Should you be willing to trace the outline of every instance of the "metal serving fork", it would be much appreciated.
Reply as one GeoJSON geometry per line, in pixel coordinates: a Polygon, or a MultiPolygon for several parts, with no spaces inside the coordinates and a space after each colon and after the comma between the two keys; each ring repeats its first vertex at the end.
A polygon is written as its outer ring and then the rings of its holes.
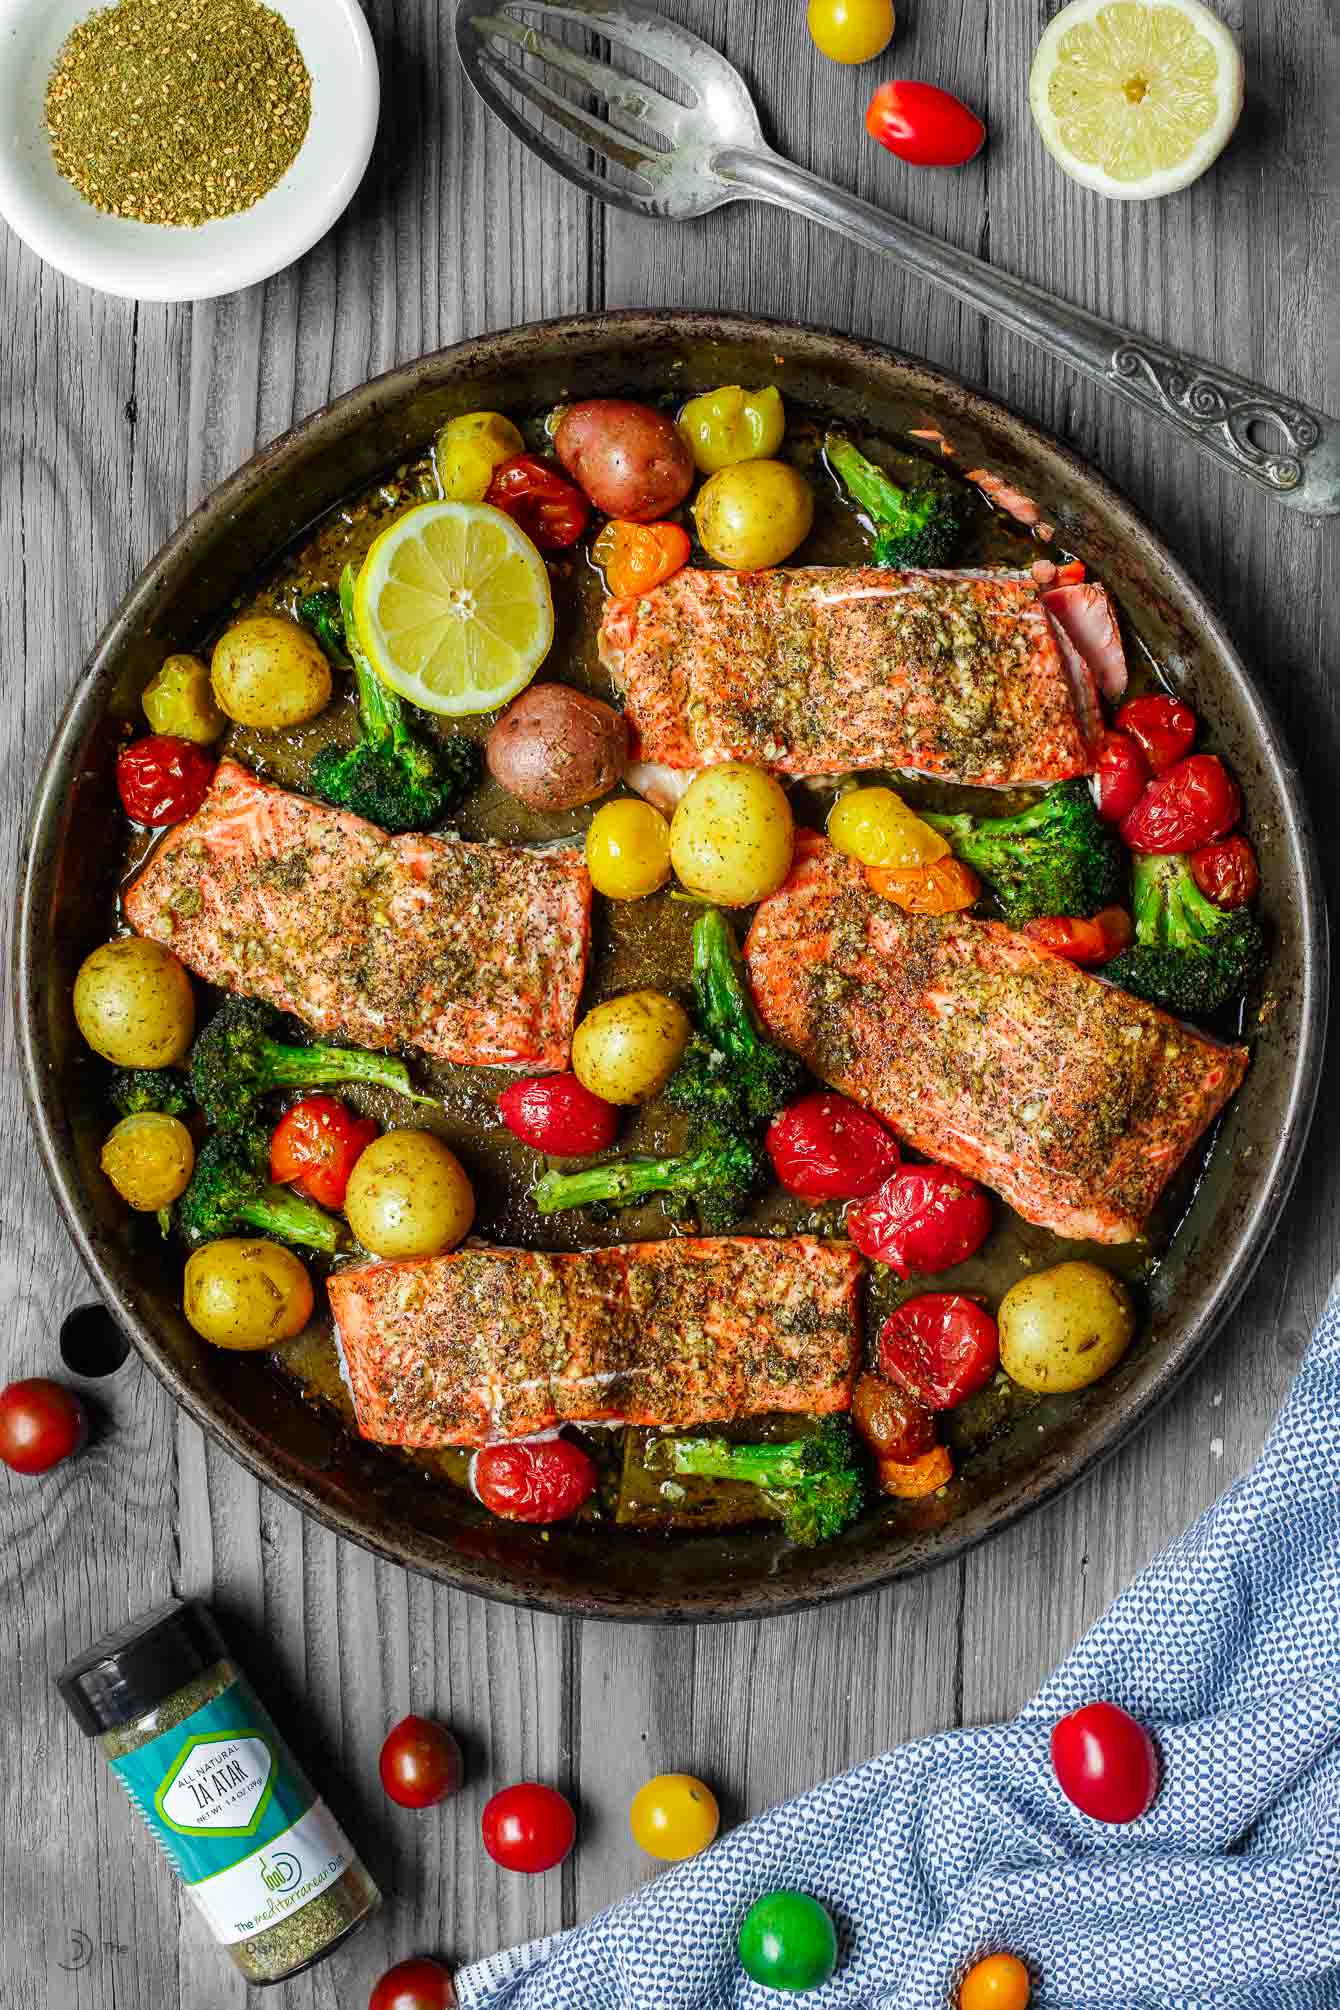
{"type": "Polygon", "coordinates": [[[1290,507],[1312,515],[1340,514],[1340,422],[1267,387],[1115,326],[918,229],[792,164],[767,144],[748,88],[737,70],[705,40],[636,0],[492,0],[456,0],[457,49],[475,91],[520,139],[553,167],[603,201],[652,217],[687,220],[739,199],[759,200],[798,212],[902,263],[1166,423],[1215,461],[1290,507]],[[631,57],[660,66],[688,101],[682,104],[617,64],[631,57]],[[571,136],[572,150],[544,129],[543,121],[571,136]],[[581,48],[557,37],[580,29],[581,48]]]}

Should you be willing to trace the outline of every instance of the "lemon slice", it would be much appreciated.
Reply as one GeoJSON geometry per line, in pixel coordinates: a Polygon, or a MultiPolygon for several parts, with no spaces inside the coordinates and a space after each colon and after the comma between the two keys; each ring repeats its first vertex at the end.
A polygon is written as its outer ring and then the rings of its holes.
{"type": "Polygon", "coordinates": [[[1140,199],[1165,195],[1195,180],[1219,154],[1237,124],[1243,101],[1243,64],[1238,45],[1222,21],[1198,0],[1073,0],[1049,24],[1038,47],[1030,75],[1030,106],[1044,143],[1068,176],[1115,199],[1140,199]]]}
{"type": "Polygon", "coordinates": [[[412,508],[380,534],[369,551],[355,584],[354,605],[360,639],[377,673],[397,694],[428,712],[446,716],[474,715],[502,707],[530,683],[553,642],[554,616],[548,573],[538,549],[510,517],[490,506],[443,500],[412,508]]]}

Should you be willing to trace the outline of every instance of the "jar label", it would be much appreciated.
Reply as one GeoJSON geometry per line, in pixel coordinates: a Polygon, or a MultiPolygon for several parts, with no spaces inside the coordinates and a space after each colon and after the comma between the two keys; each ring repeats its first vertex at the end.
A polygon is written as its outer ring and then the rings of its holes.
{"type": "Polygon", "coordinates": [[[238,1679],[171,1729],[111,1763],[133,1803],[191,1893],[217,1939],[225,1943],[249,1939],[305,1905],[350,1866],[353,1854],[341,1830],[285,1747],[269,1715],[244,1679],[238,1679]]]}

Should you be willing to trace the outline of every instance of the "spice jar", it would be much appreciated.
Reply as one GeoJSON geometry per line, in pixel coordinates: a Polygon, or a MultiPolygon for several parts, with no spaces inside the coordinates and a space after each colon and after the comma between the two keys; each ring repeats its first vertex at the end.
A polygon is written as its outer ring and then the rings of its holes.
{"type": "Polygon", "coordinates": [[[215,1936],[251,1983],[278,1982],[319,1961],[379,1908],[379,1891],[298,1764],[227,1648],[209,1610],[199,1601],[172,1600],[105,1638],[68,1664],[56,1679],[60,1693],[86,1735],[94,1736],[139,1814],[167,1855],[215,1936]]]}

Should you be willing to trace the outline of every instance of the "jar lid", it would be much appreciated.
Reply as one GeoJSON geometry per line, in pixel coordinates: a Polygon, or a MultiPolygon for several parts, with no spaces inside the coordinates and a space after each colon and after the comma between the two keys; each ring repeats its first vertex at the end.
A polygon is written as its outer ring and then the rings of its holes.
{"type": "Polygon", "coordinates": [[[227,1650],[211,1613],[201,1601],[173,1598],[110,1634],[68,1663],[56,1678],[57,1689],[86,1736],[107,1732],[145,1715],[226,1656],[227,1650]]]}

